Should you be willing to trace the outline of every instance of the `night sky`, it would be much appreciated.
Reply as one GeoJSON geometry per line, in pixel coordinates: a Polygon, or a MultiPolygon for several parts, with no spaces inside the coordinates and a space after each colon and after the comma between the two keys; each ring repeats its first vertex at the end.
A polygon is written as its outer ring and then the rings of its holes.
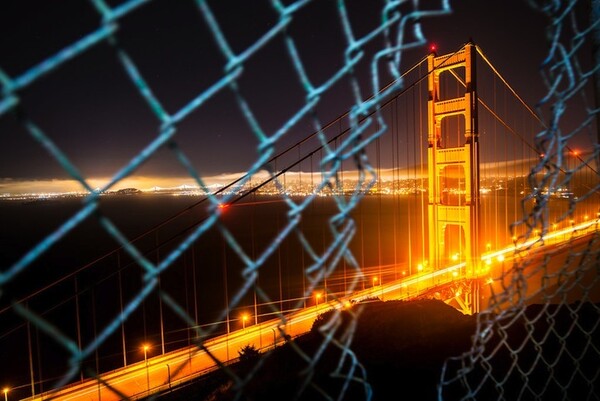
{"type": "MultiPolygon", "coordinates": [[[[10,191],[10,184],[16,181],[64,179],[69,177],[58,163],[32,138],[20,121],[23,116],[36,124],[54,141],[86,178],[112,176],[159,134],[160,122],[139,94],[119,63],[115,48],[103,41],[17,92],[21,105],[0,116],[0,193],[10,191]]],[[[172,115],[223,76],[225,61],[194,0],[156,0],[145,4],[118,20],[117,40],[133,61],[164,108],[172,115]]],[[[545,93],[537,70],[545,53],[544,20],[522,0],[483,1],[479,0],[452,1],[453,14],[422,19],[422,29],[429,44],[436,44],[439,54],[454,52],[471,38],[480,47],[524,99],[533,104],[545,93]]],[[[0,15],[0,69],[13,79],[100,26],[100,16],[89,0],[44,1],[36,0],[3,0],[0,15]]],[[[231,91],[225,88],[178,125],[175,140],[202,176],[246,171],[257,157],[257,140],[242,115],[231,91]]],[[[305,104],[305,95],[280,34],[248,60],[237,83],[265,133],[272,134],[305,104]]],[[[296,13],[288,29],[294,39],[310,80],[316,86],[328,79],[343,66],[345,44],[335,1],[316,0],[296,13]]],[[[240,53],[276,24],[278,15],[267,0],[208,1],[234,53],[240,53]]],[[[318,103],[316,112],[323,124],[345,112],[353,103],[349,80],[341,79],[318,103]]],[[[383,0],[346,1],[356,38],[366,34],[378,26],[383,0]]],[[[168,148],[160,149],[135,175],[155,177],[186,177],[186,172],[168,148]]],[[[370,94],[370,61],[375,50],[381,48],[382,38],[376,38],[356,70],[365,98],[370,94]]],[[[281,149],[313,132],[311,120],[303,119],[292,127],[277,146],[281,149]]],[[[402,64],[405,69],[427,54],[429,48],[425,45],[406,51],[402,64]]],[[[440,8],[440,2],[432,1],[420,7],[440,8]]],[[[115,0],[106,2],[114,7],[123,2],[115,0]]]]}

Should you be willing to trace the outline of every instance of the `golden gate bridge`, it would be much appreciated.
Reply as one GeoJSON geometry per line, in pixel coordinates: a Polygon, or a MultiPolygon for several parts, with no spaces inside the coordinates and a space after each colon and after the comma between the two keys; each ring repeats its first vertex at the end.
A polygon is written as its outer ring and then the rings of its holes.
{"type": "Polygon", "coordinates": [[[33,331],[30,323],[5,324],[1,340],[5,345],[17,337],[28,338],[19,354],[29,356],[25,371],[6,378],[5,396],[34,400],[54,398],[104,400],[145,397],[164,391],[237,359],[240,348],[251,343],[262,353],[308,331],[318,315],[332,308],[346,308],[369,299],[392,299],[438,298],[466,313],[478,313],[486,300],[505,284],[506,272],[521,258],[535,259],[598,230],[598,199],[580,201],[576,216],[569,212],[579,193],[594,187],[598,172],[584,161],[581,150],[566,148],[565,159],[586,165],[569,179],[570,186],[559,184],[532,189],[529,174],[543,156],[534,145],[534,136],[543,128],[538,118],[473,42],[451,54],[429,54],[403,74],[404,90],[390,94],[379,110],[385,121],[375,119],[363,129],[368,139],[358,143],[374,169],[356,170],[346,138],[351,133],[342,116],[284,150],[265,164],[265,180],[239,178],[131,239],[134,250],[160,270],[156,295],[149,295],[135,311],[125,309],[126,299],[147,290],[139,284],[141,269],[130,253],[121,246],[3,309],[4,316],[17,306],[25,317],[32,306],[40,316],[68,315],[73,317],[65,327],[42,326],[33,331]],[[91,343],[98,346],[85,361],[69,366],[66,356],[56,367],[57,358],[46,353],[48,331],[64,332],[78,340],[69,344],[83,350],[91,343]],[[522,217],[540,201],[528,195],[536,191],[547,198],[549,215],[545,227],[530,226],[522,217]],[[172,251],[195,238],[186,234],[216,218],[215,241],[198,241],[175,258],[172,251]],[[343,203],[348,194],[365,193],[359,204],[343,203]],[[338,157],[324,160],[322,137],[338,157]],[[327,163],[342,165],[335,175],[327,176],[327,163]],[[338,224],[340,215],[353,217],[354,225],[338,224]],[[98,301],[98,293],[116,294],[111,301],[98,301]],[[313,214],[298,212],[309,198],[313,214]],[[388,130],[380,137],[369,136],[385,124],[388,130]],[[337,241],[349,241],[338,248],[330,245],[337,241]],[[208,295],[222,298],[217,302],[207,300],[208,295]],[[68,372],[61,376],[51,373],[58,369],[68,372]],[[210,313],[201,307],[212,302],[210,313]]]}

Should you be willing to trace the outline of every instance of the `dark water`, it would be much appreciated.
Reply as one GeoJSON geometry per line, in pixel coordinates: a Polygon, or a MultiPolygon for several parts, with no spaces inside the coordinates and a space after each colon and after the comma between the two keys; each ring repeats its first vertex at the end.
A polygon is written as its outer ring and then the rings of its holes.
{"type": "MultiPolygon", "coordinates": [[[[340,211],[333,197],[319,197],[302,211],[301,220],[279,246],[270,250],[271,244],[290,222],[288,205],[277,197],[255,196],[223,209],[220,228],[214,224],[160,274],[160,284],[139,305],[123,325],[117,325],[105,342],[85,360],[84,366],[104,372],[143,359],[142,343],[152,344],[151,356],[187,345],[194,333],[188,329],[190,323],[217,334],[240,327],[240,313],[246,312],[259,321],[271,318],[271,311],[313,304],[314,300],[308,291],[312,274],[305,274],[334,240],[328,221],[340,211]],[[246,281],[244,256],[251,260],[265,259],[258,269],[258,285],[269,299],[262,299],[249,289],[236,307],[230,302],[246,281]],[[168,294],[187,321],[160,297],[160,292],[168,294]],[[227,232],[244,257],[225,239],[222,232],[227,232]]],[[[37,392],[46,389],[65,371],[69,356],[59,342],[15,313],[10,304],[17,301],[52,325],[77,346],[85,348],[132,302],[139,299],[146,271],[127,254],[101,224],[98,215],[109,219],[149,262],[156,264],[168,257],[175,247],[208,220],[207,202],[191,207],[199,201],[195,197],[158,195],[102,197],[97,215],[91,216],[2,288],[0,323],[0,349],[3,360],[12,360],[10,370],[2,363],[0,375],[11,388],[19,385],[24,396],[29,396],[32,370],[37,392]]],[[[389,282],[428,258],[427,197],[413,196],[366,196],[352,212],[356,231],[349,246],[353,258],[366,271],[366,277],[358,286],[369,286],[372,276],[389,282]]],[[[56,201],[25,204],[13,201],[0,203],[0,264],[3,270],[17,262],[25,253],[81,209],[82,199],[61,199],[56,201]]],[[[520,217],[520,203],[513,198],[495,196],[482,199],[481,243],[491,243],[494,249],[510,243],[508,225],[520,217]]],[[[342,259],[332,270],[327,283],[320,281],[315,288],[342,293],[351,283],[354,269],[350,260],[342,259]]],[[[460,241],[449,237],[448,247],[461,247],[460,241]]],[[[324,268],[329,267],[334,257],[325,258],[324,268]]],[[[567,207],[556,204],[556,213],[567,207]]]]}

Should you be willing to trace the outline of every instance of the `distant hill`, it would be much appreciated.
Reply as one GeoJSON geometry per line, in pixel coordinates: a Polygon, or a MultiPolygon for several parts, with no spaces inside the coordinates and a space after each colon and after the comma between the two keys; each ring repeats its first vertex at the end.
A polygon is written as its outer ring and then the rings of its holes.
{"type": "Polygon", "coordinates": [[[115,194],[120,195],[129,195],[142,193],[142,191],[136,188],[125,188],[115,191],[115,194]]]}

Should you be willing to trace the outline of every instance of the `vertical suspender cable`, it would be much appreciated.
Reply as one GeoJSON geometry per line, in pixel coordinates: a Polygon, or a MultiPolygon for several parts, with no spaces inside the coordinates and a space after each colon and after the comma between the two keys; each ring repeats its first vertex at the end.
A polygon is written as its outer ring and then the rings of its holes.
{"type": "MultiPolygon", "coordinates": [[[[81,330],[80,314],[79,299],[78,280],[76,275],[74,278],[75,306],[75,314],[76,320],[77,340],[78,348],[81,352],[82,347],[81,330]]],[[[80,380],[82,383],[84,379],[83,375],[83,371],[81,368],[81,361],[80,363],[80,380]]]]}
{"type": "Polygon", "coordinates": [[[197,287],[196,271],[195,254],[195,245],[191,245],[191,250],[192,274],[193,287],[194,313],[194,317],[195,325],[197,326],[199,325],[198,310],[197,287]]]}
{"type": "MultiPolygon", "coordinates": [[[[31,397],[35,397],[35,379],[33,361],[33,352],[31,334],[31,324],[28,320],[26,324],[27,332],[28,349],[29,361],[29,368],[31,387],[31,397]]],[[[26,302],[24,307],[28,308],[28,303],[26,302]]]]}
{"type": "MultiPolygon", "coordinates": [[[[425,259],[426,252],[425,247],[426,242],[425,239],[425,230],[426,226],[425,217],[425,196],[423,188],[425,188],[424,163],[423,161],[424,155],[423,145],[424,141],[423,126],[422,103],[422,89],[419,92],[419,125],[420,151],[419,153],[421,158],[420,162],[421,188],[421,245],[421,260],[425,259]]],[[[421,70],[423,65],[419,65],[420,76],[423,76],[421,70]]],[[[412,269],[412,266],[409,268],[412,269]]]]}
{"type": "Polygon", "coordinates": [[[398,128],[396,123],[397,109],[397,99],[394,99],[390,107],[391,132],[392,140],[392,187],[393,193],[392,214],[393,228],[392,226],[393,234],[393,248],[394,280],[397,280],[397,267],[398,263],[397,252],[397,239],[398,193],[400,178],[399,172],[398,137],[398,128]]]}
{"type": "MultiPolygon", "coordinates": [[[[161,354],[164,355],[165,353],[165,344],[164,329],[163,314],[162,299],[161,292],[162,294],[161,280],[161,276],[159,273],[157,282],[158,286],[159,315],[160,334],[161,342],[161,354]]],[[[159,245],[158,234],[158,230],[155,231],[156,251],[156,261],[157,267],[160,263],[159,245]]]]}
{"type": "MultiPolygon", "coordinates": [[[[121,260],[120,256],[120,252],[117,252],[118,281],[119,285],[119,299],[120,313],[123,317],[123,298],[122,281],[121,260]]],[[[125,328],[124,321],[121,321],[121,337],[123,357],[123,367],[127,366],[127,356],[126,347],[125,332],[125,328]]]]}

